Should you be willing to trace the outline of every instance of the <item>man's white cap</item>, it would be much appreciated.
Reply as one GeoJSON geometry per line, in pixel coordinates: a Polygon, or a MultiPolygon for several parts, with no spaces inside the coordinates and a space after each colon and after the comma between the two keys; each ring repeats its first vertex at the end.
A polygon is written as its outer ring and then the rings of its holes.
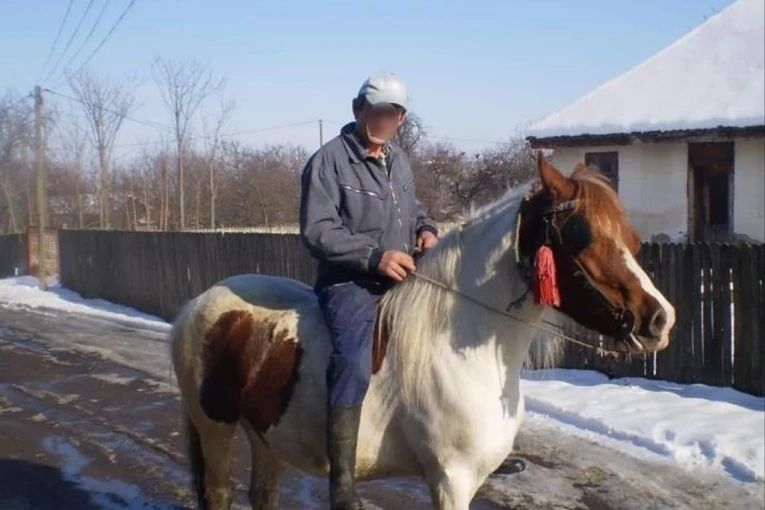
{"type": "Polygon", "coordinates": [[[391,73],[379,73],[371,76],[363,83],[358,93],[358,98],[365,98],[369,104],[374,105],[380,103],[388,103],[397,105],[407,111],[408,97],[406,87],[402,81],[395,75],[391,73]]]}

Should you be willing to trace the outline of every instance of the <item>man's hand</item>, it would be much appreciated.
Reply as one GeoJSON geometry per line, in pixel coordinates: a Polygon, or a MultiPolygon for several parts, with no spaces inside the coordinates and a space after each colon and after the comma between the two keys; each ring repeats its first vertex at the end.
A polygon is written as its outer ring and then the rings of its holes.
{"type": "Polygon", "coordinates": [[[431,248],[438,242],[438,237],[431,232],[427,230],[421,230],[417,237],[416,244],[416,250],[423,253],[431,248]]]}
{"type": "Polygon", "coordinates": [[[378,268],[379,273],[396,281],[401,281],[410,273],[415,272],[416,268],[413,258],[406,253],[395,250],[386,250],[382,256],[378,268]]]}

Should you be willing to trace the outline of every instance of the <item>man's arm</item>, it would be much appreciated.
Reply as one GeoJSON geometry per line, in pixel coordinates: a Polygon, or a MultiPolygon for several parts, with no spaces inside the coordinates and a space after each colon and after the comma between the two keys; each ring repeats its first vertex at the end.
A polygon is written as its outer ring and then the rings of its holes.
{"type": "Polygon", "coordinates": [[[340,197],[333,164],[327,160],[325,153],[319,153],[310,159],[302,173],[300,216],[300,227],[301,239],[313,256],[337,265],[363,272],[376,272],[382,255],[377,242],[369,236],[361,234],[353,234],[343,224],[339,215],[340,197]]]}

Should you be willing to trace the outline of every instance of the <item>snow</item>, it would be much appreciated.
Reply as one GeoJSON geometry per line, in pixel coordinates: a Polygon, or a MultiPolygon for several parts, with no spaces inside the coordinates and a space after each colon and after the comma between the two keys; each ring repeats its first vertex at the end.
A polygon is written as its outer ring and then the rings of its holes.
{"type": "Polygon", "coordinates": [[[531,126],[528,135],[539,138],[561,136],[598,135],[637,132],[755,126],[765,124],[765,2],[761,0],[740,0],[636,67],[603,84],[570,105],[531,126]]]}
{"type": "Polygon", "coordinates": [[[701,385],[683,385],[669,382],[637,378],[609,379],[600,373],[580,370],[541,370],[524,373],[521,385],[529,412],[577,429],[591,437],[606,437],[648,452],[671,458],[689,468],[712,466],[741,482],[765,481],[765,399],[742,393],[730,388],[701,385]]]}
{"type": "Polygon", "coordinates": [[[142,497],[142,491],[138,486],[115,480],[102,480],[83,474],[91,460],[66,439],[55,437],[47,437],[43,442],[42,446],[45,451],[58,457],[62,467],[62,475],[63,479],[81,489],[89,495],[91,507],[106,510],[117,508],[132,510],[138,510],[150,508],[154,510],[171,510],[178,507],[169,504],[151,503],[142,497]]]}
{"type": "Polygon", "coordinates": [[[100,299],[85,299],[75,292],[60,286],[57,280],[48,281],[48,292],[44,292],[39,289],[39,283],[36,278],[27,276],[0,279],[0,305],[13,309],[29,309],[52,310],[74,314],[82,314],[111,320],[127,326],[132,325],[161,332],[169,330],[169,323],[158,317],[143,313],[131,308],[113,303],[100,299]]]}
{"type": "MultiPolygon", "coordinates": [[[[542,370],[523,373],[521,387],[526,399],[528,419],[523,426],[531,427],[538,423],[556,427],[567,433],[579,435],[632,455],[661,457],[673,460],[686,469],[712,468],[737,481],[762,484],[765,480],[765,398],[748,395],[732,389],[699,385],[684,385],[654,380],[631,378],[610,380],[598,372],[571,370],[542,370]]],[[[81,335],[64,343],[51,339],[55,349],[79,349],[96,353],[116,362],[148,373],[161,380],[159,391],[175,391],[169,378],[170,365],[166,334],[169,324],[158,318],[101,300],[88,300],[71,291],[56,285],[46,292],[39,289],[32,277],[0,279],[0,307],[47,312],[64,312],[84,315],[99,321],[113,322],[123,327],[129,323],[141,333],[127,337],[130,342],[101,334],[81,335]]],[[[109,378],[110,374],[97,374],[99,378],[109,378]]]]}

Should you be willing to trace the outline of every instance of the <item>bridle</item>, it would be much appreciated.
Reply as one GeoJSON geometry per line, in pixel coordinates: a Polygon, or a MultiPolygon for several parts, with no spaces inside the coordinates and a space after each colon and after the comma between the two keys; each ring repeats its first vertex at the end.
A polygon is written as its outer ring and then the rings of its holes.
{"type": "MultiPolygon", "coordinates": [[[[586,293],[601,304],[614,321],[616,327],[613,335],[615,339],[625,340],[631,336],[634,340],[635,326],[634,315],[630,310],[616,303],[603,293],[577,258],[578,254],[588,246],[592,240],[589,223],[584,216],[576,212],[581,203],[580,199],[573,199],[546,208],[542,213],[543,232],[539,233],[545,237],[541,242],[550,246],[554,253],[573,268],[572,278],[586,293]],[[566,216],[559,225],[559,216],[570,211],[575,211],[566,216]]],[[[522,277],[526,280],[529,290],[531,283],[531,262],[528,257],[518,253],[518,264],[522,277]]],[[[520,226],[524,209],[522,206],[518,220],[520,226]]],[[[515,300],[508,308],[515,307],[519,300],[515,300]]],[[[521,300],[529,293],[528,289],[521,300]]],[[[529,203],[527,198],[524,203],[529,203]]],[[[516,240],[516,246],[520,241],[516,240]]]]}

